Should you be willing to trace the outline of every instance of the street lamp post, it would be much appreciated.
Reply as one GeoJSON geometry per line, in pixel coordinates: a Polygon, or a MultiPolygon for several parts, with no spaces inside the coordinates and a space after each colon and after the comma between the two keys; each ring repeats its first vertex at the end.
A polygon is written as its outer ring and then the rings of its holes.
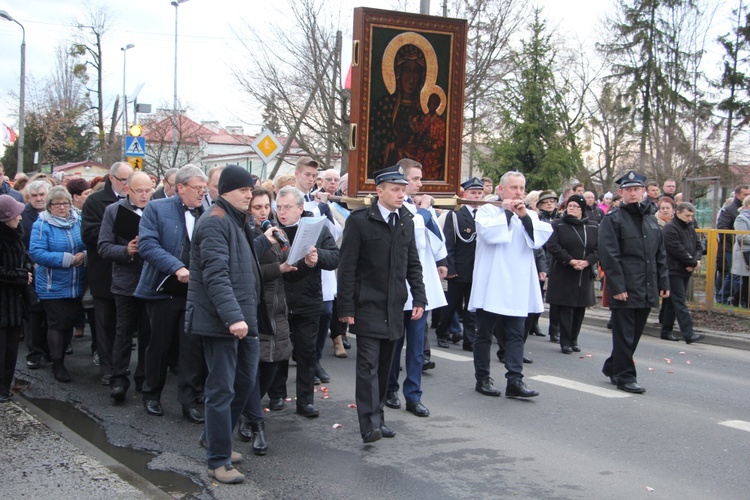
{"type": "Polygon", "coordinates": [[[17,168],[17,172],[23,172],[24,156],[24,120],[25,98],[25,54],[26,50],[25,35],[25,29],[23,25],[16,20],[4,10],[0,10],[0,18],[16,23],[21,27],[22,31],[21,58],[20,96],[19,113],[19,123],[17,168]]]}
{"type": "Polygon", "coordinates": [[[174,32],[175,36],[174,43],[174,90],[173,113],[172,143],[173,157],[173,167],[176,167],[177,147],[177,130],[178,114],[177,81],[178,59],[178,9],[179,5],[188,1],[189,0],[171,0],[171,5],[175,7],[175,27],[174,32]]]}
{"type": "Polygon", "coordinates": [[[123,99],[123,124],[122,128],[123,154],[123,159],[125,156],[125,144],[127,132],[127,124],[128,120],[127,111],[126,79],[126,54],[128,49],[134,48],[134,44],[127,44],[126,46],[121,48],[121,50],[123,53],[123,93],[122,91],[123,99]]]}

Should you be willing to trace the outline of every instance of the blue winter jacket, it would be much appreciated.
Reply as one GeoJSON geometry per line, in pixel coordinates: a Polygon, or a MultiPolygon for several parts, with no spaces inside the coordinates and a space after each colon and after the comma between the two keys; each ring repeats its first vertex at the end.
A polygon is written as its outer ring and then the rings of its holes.
{"type": "Polygon", "coordinates": [[[38,265],[35,276],[35,286],[36,292],[41,300],[76,298],[84,295],[86,266],[71,267],[73,256],[80,252],[85,252],[85,246],[81,238],[81,222],[77,214],[71,211],[71,220],[68,227],[61,226],[57,219],[54,218],[45,210],[34,223],[31,231],[29,252],[34,262],[38,265]]]}
{"type": "Polygon", "coordinates": [[[169,295],[157,292],[157,286],[168,276],[175,273],[179,268],[186,267],[180,259],[186,239],[185,209],[180,197],[176,195],[172,197],[150,201],[144,209],[139,228],[138,252],[144,263],[142,273],[137,287],[134,296],[143,299],[152,300],[169,298],[169,295]]]}

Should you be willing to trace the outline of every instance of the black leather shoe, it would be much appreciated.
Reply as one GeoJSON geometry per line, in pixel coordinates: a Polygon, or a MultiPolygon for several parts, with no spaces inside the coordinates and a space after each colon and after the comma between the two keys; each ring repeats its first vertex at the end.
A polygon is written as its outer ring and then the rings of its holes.
{"type": "Polygon", "coordinates": [[[605,376],[609,378],[611,383],[614,385],[618,385],[618,381],[617,377],[615,377],[608,373],[603,369],[602,372],[605,376]]]}
{"type": "Polygon", "coordinates": [[[382,438],[382,434],[380,429],[375,429],[373,430],[368,432],[363,435],[362,440],[363,438],[363,443],[372,443],[377,441],[381,439],[382,438]]]}
{"type": "MultiPolygon", "coordinates": [[[[12,400],[13,395],[12,391],[4,394],[0,394],[0,403],[3,403],[8,402],[12,400]]],[[[393,432],[393,435],[388,437],[392,437],[395,436],[395,432],[391,431],[389,432],[393,432]]]]}
{"type": "Polygon", "coordinates": [[[497,397],[501,396],[501,391],[496,388],[493,384],[493,380],[490,378],[488,378],[483,381],[476,383],[475,390],[480,393],[484,395],[497,397]]]}
{"type": "Polygon", "coordinates": [[[473,352],[473,344],[465,341],[462,346],[464,351],[473,352]]]}
{"type": "Polygon", "coordinates": [[[437,346],[441,348],[449,348],[450,346],[448,339],[440,338],[438,338],[437,341],[437,346]]]}
{"type": "Polygon", "coordinates": [[[679,341],[679,339],[674,335],[671,332],[667,334],[662,334],[661,337],[662,340],[675,341],[679,341]]]}
{"type": "Polygon", "coordinates": [[[126,397],[126,389],[122,386],[118,385],[113,387],[110,393],[110,398],[116,403],[123,402],[126,397]]]}
{"type": "Polygon", "coordinates": [[[145,400],[144,403],[145,408],[148,414],[154,416],[163,416],[164,414],[163,408],[158,400],[145,400]]]}
{"type": "Polygon", "coordinates": [[[275,411],[279,411],[283,409],[284,407],[284,403],[285,403],[283,398],[271,398],[268,406],[269,410],[275,411]]]}
{"type": "Polygon", "coordinates": [[[253,432],[251,428],[251,425],[247,419],[241,415],[238,427],[238,435],[241,440],[245,442],[250,442],[253,438],[253,432]]]}
{"type": "Polygon", "coordinates": [[[306,404],[304,405],[297,405],[296,413],[297,413],[307,418],[315,418],[319,416],[319,412],[313,404],[306,404]]]}
{"type": "Polygon", "coordinates": [[[382,424],[380,428],[381,433],[382,437],[387,438],[392,438],[396,436],[396,432],[391,429],[384,424],[382,424]]]}
{"type": "Polygon", "coordinates": [[[629,382],[622,384],[618,383],[617,388],[628,393],[641,394],[646,392],[645,388],[639,385],[635,382],[629,382]]]}
{"type": "Polygon", "coordinates": [[[419,417],[429,417],[430,413],[427,407],[420,401],[416,401],[412,402],[406,402],[406,410],[419,417]]]}
{"type": "Polygon", "coordinates": [[[572,354],[573,350],[572,351],[572,347],[568,346],[561,346],[561,352],[564,354],[572,354]]]}
{"type": "Polygon", "coordinates": [[[574,344],[572,347],[573,352],[581,352],[581,350],[579,346],[574,344]]]}
{"type": "Polygon", "coordinates": [[[462,341],[464,337],[463,336],[461,333],[454,333],[450,338],[450,339],[453,344],[457,344],[462,341]]]}
{"type": "Polygon", "coordinates": [[[608,329],[613,329],[613,321],[611,319],[607,322],[606,327],[608,329]]]}
{"type": "Polygon", "coordinates": [[[321,365],[320,361],[318,361],[316,365],[316,377],[323,383],[327,383],[331,381],[331,377],[330,376],[321,365]]]}
{"type": "Polygon", "coordinates": [[[534,363],[533,362],[533,360],[527,356],[525,355],[523,355],[523,363],[530,364],[534,363]]]}
{"type": "Polygon", "coordinates": [[[189,422],[197,424],[201,424],[205,423],[205,419],[201,411],[196,407],[189,408],[183,408],[183,418],[189,422]]]}
{"type": "Polygon", "coordinates": [[[504,364],[505,362],[505,355],[504,351],[500,351],[498,350],[496,354],[498,359],[500,363],[504,364]]]}
{"type": "Polygon", "coordinates": [[[28,369],[37,369],[41,367],[42,365],[41,361],[37,360],[30,360],[28,361],[27,361],[26,365],[28,369]]]}
{"type": "Polygon", "coordinates": [[[435,362],[430,360],[427,360],[423,362],[422,371],[424,372],[428,370],[434,369],[436,367],[436,363],[435,362]]]}
{"type": "Polygon", "coordinates": [[[701,334],[694,334],[691,336],[685,336],[685,341],[687,344],[691,344],[697,342],[699,342],[705,338],[705,335],[701,334]]]}
{"type": "Polygon", "coordinates": [[[401,403],[397,392],[387,392],[385,405],[390,408],[395,409],[401,409],[401,403]]]}
{"type": "Polygon", "coordinates": [[[534,325],[532,329],[532,333],[536,336],[543,337],[547,336],[541,330],[538,325],[534,325]]]}
{"type": "Polygon", "coordinates": [[[260,422],[258,423],[250,424],[251,429],[252,433],[252,449],[254,454],[259,456],[266,455],[268,450],[268,447],[265,435],[265,431],[264,422],[260,422]]]}
{"type": "Polygon", "coordinates": [[[347,350],[351,349],[351,345],[349,341],[344,337],[342,340],[342,343],[345,349],[347,350]]]}
{"type": "Polygon", "coordinates": [[[314,385],[321,385],[321,381],[319,377],[316,375],[314,379],[314,385]]]}
{"type": "Polygon", "coordinates": [[[555,334],[550,334],[550,342],[555,343],[559,343],[560,340],[559,335],[555,334]]]}
{"type": "Polygon", "coordinates": [[[521,380],[517,380],[512,382],[508,382],[506,389],[506,398],[528,398],[537,396],[540,394],[536,391],[532,390],[527,387],[525,383],[521,380]]]}
{"type": "Polygon", "coordinates": [[[68,344],[65,350],[65,354],[68,355],[72,355],[73,353],[72,345],[70,344],[68,344]]]}

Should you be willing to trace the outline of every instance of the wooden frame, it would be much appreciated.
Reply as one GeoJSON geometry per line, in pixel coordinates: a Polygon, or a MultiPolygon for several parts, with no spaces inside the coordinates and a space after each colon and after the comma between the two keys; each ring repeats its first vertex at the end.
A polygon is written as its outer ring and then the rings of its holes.
{"type": "Polygon", "coordinates": [[[458,193],[460,179],[467,26],[466,20],[411,14],[357,7],[354,11],[354,28],[352,62],[352,91],[349,145],[349,183],[351,196],[365,195],[376,191],[372,173],[394,164],[401,158],[412,158],[423,164],[423,192],[448,196],[458,193]]]}

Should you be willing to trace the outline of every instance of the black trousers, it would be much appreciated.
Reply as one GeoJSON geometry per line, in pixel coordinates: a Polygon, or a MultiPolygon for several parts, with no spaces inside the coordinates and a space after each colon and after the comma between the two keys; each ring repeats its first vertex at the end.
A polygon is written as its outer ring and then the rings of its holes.
{"type": "Polygon", "coordinates": [[[145,377],[142,391],[144,400],[160,400],[162,391],[166,382],[166,377],[172,349],[180,342],[178,386],[178,399],[184,409],[195,407],[198,403],[202,392],[207,370],[205,364],[202,342],[202,337],[198,335],[186,334],[184,328],[184,322],[186,298],[181,297],[173,297],[168,299],[152,300],[147,301],[147,309],[151,326],[151,338],[146,352],[145,377]]]}
{"type": "Polygon", "coordinates": [[[396,341],[394,340],[367,337],[360,334],[357,338],[355,398],[360,429],[362,436],[375,429],[379,429],[384,423],[384,408],[390,371],[395,349],[396,341]]]}
{"type": "Polygon", "coordinates": [[[586,310],[586,307],[575,307],[556,305],[559,316],[559,327],[560,343],[561,347],[570,347],[578,345],[578,338],[586,310]]]}
{"type": "Polygon", "coordinates": [[[101,376],[113,375],[113,352],[116,333],[117,321],[116,303],[114,299],[99,297],[93,297],[94,309],[94,314],[96,326],[96,349],[99,356],[101,376]]]}
{"type": "Polygon", "coordinates": [[[134,331],[137,331],[137,363],[134,375],[134,379],[137,387],[142,385],[145,377],[145,356],[151,334],[151,327],[147,311],[147,301],[135,297],[115,294],[115,300],[117,312],[117,320],[116,335],[113,347],[113,367],[112,386],[122,386],[127,390],[129,383],[127,372],[129,368],[131,359],[131,344],[134,331]]]}
{"type": "Polygon", "coordinates": [[[40,362],[45,355],[49,355],[49,349],[47,341],[47,332],[48,328],[46,314],[42,306],[38,305],[30,308],[28,315],[28,319],[24,321],[25,341],[28,351],[26,357],[27,361],[40,362]]]}
{"type": "Polygon", "coordinates": [[[661,336],[666,335],[672,332],[675,320],[676,319],[679,325],[683,337],[690,337],[694,334],[693,329],[693,322],[686,300],[686,293],[690,277],[675,276],[669,275],[670,289],[670,298],[662,299],[663,303],[663,313],[661,323],[661,336]]]}
{"type": "Polygon", "coordinates": [[[476,329],[475,319],[474,314],[468,311],[466,307],[470,297],[472,283],[456,282],[454,278],[448,281],[448,288],[446,294],[447,305],[441,311],[441,315],[440,322],[436,330],[436,336],[441,339],[447,338],[447,333],[453,319],[453,316],[456,311],[461,311],[463,316],[463,334],[465,343],[473,343],[476,329]]]}
{"type": "Polygon", "coordinates": [[[651,308],[626,309],[614,308],[612,312],[612,321],[613,325],[612,332],[613,346],[611,356],[605,361],[602,372],[607,376],[616,377],[621,384],[637,382],[637,375],[633,357],[648,318],[651,308]]]}
{"type": "Polygon", "coordinates": [[[276,373],[278,366],[278,362],[259,362],[255,389],[258,394],[251,394],[247,402],[243,411],[243,416],[251,423],[260,423],[264,421],[264,416],[261,401],[268,391],[276,373]]]}
{"type": "Polygon", "coordinates": [[[289,364],[289,360],[284,360],[278,362],[267,392],[270,399],[276,399],[280,398],[284,399],[288,397],[287,389],[287,385],[289,364]]]}
{"type": "Polygon", "coordinates": [[[297,363],[296,374],[296,389],[297,405],[299,406],[313,403],[314,383],[317,360],[317,351],[316,346],[318,335],[320,319],[320,314],[308,315],[290,314],[288,318],[290,329],[294,336],[294,357],[297,363]]]}
{"type": "Polygon", "coordinates": [[[505,355],[506,379],[510,382],[522,379],[525,324],[526,317],[518,317],[501,315],[478,309],[476,313],[477,325],[477,331],[473,348],[473,354],[476,380],[480,383],[490,377],[490,353],[492,336],[496,328],[504,333],[503,340],[505,355]]]}
{"type": "Polygon", "coordinates": [[[23,330],[22,326],[6,327],[0,328],[0,395],[6,395],[10,393],[12,383],[16,364],[20,340],[20,336],[23,330]]]}

